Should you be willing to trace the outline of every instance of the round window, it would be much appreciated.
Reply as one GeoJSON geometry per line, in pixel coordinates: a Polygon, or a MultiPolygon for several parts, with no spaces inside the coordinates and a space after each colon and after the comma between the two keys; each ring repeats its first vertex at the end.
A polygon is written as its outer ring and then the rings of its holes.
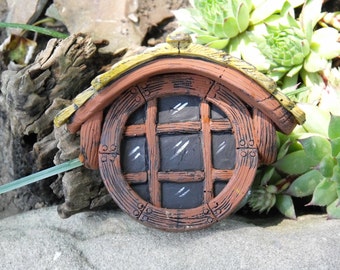
{"type": "Polygon", "coordinates": [[[100,171],[105,184],[115,201],[124,211],[145,224],[165,230],[186,230],[202,228],[210,225],[233,212],[248,190],[254,178],[258,163],[257,149],[254,143],[252,121],[246,106],[225,87],[208,78],[191,74],[167,74],[152,77],[124,91],[113,103],[105,118],[99,154],[100,171]]]}

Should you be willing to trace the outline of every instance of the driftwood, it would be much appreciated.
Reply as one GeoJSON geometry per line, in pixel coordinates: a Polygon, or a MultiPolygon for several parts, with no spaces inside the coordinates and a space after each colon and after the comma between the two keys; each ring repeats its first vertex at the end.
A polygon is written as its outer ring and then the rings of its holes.
{"type": "MultiPolygon", "coordinates": [[[[1,175],[0,184],[6,183],[34,172],[77,157],[79,153],[79,138],[75,135],[68,134],[64,127],[54,130],[53,121],[54,115],[87,86],[104,63],[104,56],[98,53],[97,47],[89,37],[80,34],[71,36],[64,40],[51,39],[44,50],[36,58],[34,63],[18,71],[2,71],[1,78],[0,109],[0,150],[0,171],[1,175]]],[[[103,204],[107,199],[101,179],[97,173],[82,168],[37,183],[6,194],[0,198],[1,212],[0,217],[23,211],[65,201],[59,208],[60,216],[65,217],[76,212],[103,204]],[[81,180],[82,185],[78,185],[81,180]]],[[[106,63],[113,58],[106,55],[106,63]]]]}

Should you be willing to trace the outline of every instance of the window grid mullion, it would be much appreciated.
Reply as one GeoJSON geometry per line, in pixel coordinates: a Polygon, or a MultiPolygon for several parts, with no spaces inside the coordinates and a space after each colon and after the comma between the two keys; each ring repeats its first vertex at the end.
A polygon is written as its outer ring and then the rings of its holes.
{"type": "Polygon", "coordinates": [[[149,184],[150,200],[153,205],[157,207],[161,207],[161,185],[158,179],[158,173],[160,166],[160,157],[159,142],[159,138],[156,132],[157,115],[158,111],[157,106],[157,98],[152,100],[148,101],[147,106],[146,119],[145,123],[146,133],[147,145],[149,160],[148,176],[149,180],[149,184]]]}
{"type": "Polygon", "coordinates": [[[213,190],[213,180],[214,182],[212,171],[213,171],[212,160],[212,146],[211,148],[212,141],[212,137],[210,127],[210,107],[208,103],[203,100],[200,105],[201,124],[202,128],[202,145],[204,170],[205,174],[204,187],[204,202],[207,203],[214,197],[213,190]]]}

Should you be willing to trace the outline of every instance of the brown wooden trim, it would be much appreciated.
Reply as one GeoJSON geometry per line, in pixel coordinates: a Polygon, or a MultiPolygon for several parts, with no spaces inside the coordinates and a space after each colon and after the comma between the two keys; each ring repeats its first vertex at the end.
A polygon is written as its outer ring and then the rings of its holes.
{"type": "MultiPolygon", "coordinates": [[[[204,180],[206,174],[202,171],[182,171],[184,172],[178,171],[180,172],[158,172],[158,182],[174,182],[178,183],[183,182],[198,182],[204,180]]],[[[147,180],[147,172],[138,172],[136,173],[125,173],[124,178],[128,183],[132,184],[141,183],[145,183],[147,180]]],[[[233,170],[222,170],[212,169],[212,177],[213,181],[227,181],[231,178],[233,174],[233,170]]]]}
{"type": "Polygon", "coordinates": [[[86,121],[81,127],[80,134],[80,155],[84,161],[84,167],[95,170],[99,169],[98,154],[98,149],[100,142],[101,132],[103,117],[103,113],[104,112],[100,111],[95,114],[91,116],[91,118],[86,121]]]}
{"type": "Polygon", "coordinates": [[[161,188],[160,184],[158,180],[158,173],[160,165],[159,139],[156,133],[157,113],[157,100],[154,99],[148,102],[147,109],[145,127],[146,125],[146,135],[148,148],[149,164],[149,187],[150,197],[151,203],[157,207],[161,207],[161,188]]]}
{"type": "Polygon", "coordinates": [[[187,171],[183,172],[160,172],[158,173],[158,177],[160,182],[173,182],[177,183],[190,182],[198,182],[204,180],[205,174],[203,171],[187,171]]]}
{"type": "Polygon", "coordinates": [[[217,180],[222,181],[227,181],[231,178],[233,174],[233,170],[221,170],[213,169],[212,172],[212,176],[215,181],[217,180]]]}
{"type": "MultiPolygon", "coordinates": [[[[179,132],[188,133],[197,132],[201,130],[201,123],[198,121],[189,121],[187,122],[177,122],[171,123],[157,124],[156,129],[157,134],[166,133],[171,131],[172,132],[179,132]]],[[[146,132],[145,124],[136,124],[134,125],[130,125],[125,128],[124,135],[130,137],[139,136],[143,136],[146,132]]],[[[223,125],[212,125],[214,129],[212,130],[216,131],[220,131],[225,130],[226,125],[221,124],[223,125]]]]}
{"type": "Polygon", "coordinates": [[[166,133],[170,131],[173,132],[181,132],[185,133],[189,132],[189,133],[193,132],[197,132],[201,130],[201,123],[198,121],[190,121],[186,122],[175,122],[171,123],[159,124],[157,126],[157,133],[166,133]]]}
{"type": "Polygon", "coordinates": [[[255,142],[257,146],[261,163],[270,164],[276,161],[277,155],[276,130],[270,119],[260,111],[256,108],[254,108],[253,113],[253,118],[255,138],[255,142]]]}
{"type": "Polygon", "coordinates": [[[145,172],[139,172],[135,173],[125,173],[124,175],[124,179],[130,184],[134,184],[143,183],[147,182],[147,173],[145,172]]]}
{"type": "Polygon", "coordinates": [[[202,142],[203,158],[204,170],[205,174],[204,189],[204,202],[207,203],[213,198],[213,189],[212,166],[212,142],[210,126],[210,107],[208,103],[202,101],[200,105],[201,122],[202,128],[202,142]]]}
{"type": "Polygon", "coordinates": [[[131,137],[138,136],[142,136],[146,133],[145,128],[145,124],[136,124],[134,125],[130,125],[126,127],[124,132],[125,136],[131,137]]]}
{"type": "Polygon", "coordinates": [[[230,121],[227,119],[221,119],[215,120],[211,119],[210,124],[210,129],[213,131],[226,131],[230,130],[231,132],[232,127],[230,121]]]}
{"type": "MultiPolygon", "coordinates": [[[[174,182],[178,183],[189,182],[198,182],[204,180],[206,174],[202,171],[181,171],[177,172],[158,172],[158,182],[174,182]]],[[[141,183],[145,183],[147,180],[147,172],[137,172],[135,173],[125,173],[124,178],[128,183],[132,184],[141,183]]],[[[212,169],[212,175],[213,181],[227,181],[231,178],[233,174],[233,170],[222,170],[212,169]]]]}
{"type": "MultiPolygon", "coordinates": [[[[198,59],[185,58],[181,56],[180,58],[173,57],[157,59],[151,61],[147,64],[131,71],[115,81],[110,85],[99,91],[97,95],[88,101],[81,107],[77,111],[74,115],[72,121],[68,126],[69,131],[73,133],[77,132],[82,124],[96,111],[102,110],[109,105],[126,89],[142,81],[155,75],[179,73],[188,73],[200,75],[209,78],[226,87],[245,103],[257,108],[270,118],[275,125],[283,132],[288,134],[293,130],[297,123],[293,115],[280,104],[275,98],[252,79],[245,76],[240,71],[213,63],[198,59]]],[[[183,88],[174,89],[173,94],[183,94],[183,88]]]]}

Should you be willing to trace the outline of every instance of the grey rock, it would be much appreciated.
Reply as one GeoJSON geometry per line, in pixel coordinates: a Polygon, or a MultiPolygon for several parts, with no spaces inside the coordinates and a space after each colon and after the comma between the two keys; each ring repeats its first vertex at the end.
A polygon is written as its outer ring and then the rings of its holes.
{"type": "Polygon", "coordinates": [[[235,216],[231,218],[224,220],[205,230],[180,233],[170,233],[146,227],[118,210],[107,211],[85,212],[73,216],[65,220],[60,219],[56,213],[55,206],[27,212],[0,220],[0,264],[2,269],[132,269],[247,269],[338,269],[340,262],[340,220],[326,220],[325,215],[307,215],[299,217],[297,221],[276,218],[266,219],[254,224],[254,220],[246,219],[235,216]]]}
{"type": "Polygon", "coordinates": [[[141,45],[146,36],[152,27],[168,21],[174,16],[170,11],[187,5],[188,0],[138,0],[122,0],[118,2],[115,0],[98,0],[95,2],[87,0],[83,1],[54,0],[54,9],[58,11],[58,16],[66,26],[70,33],[85,33],[91,36],[92,40],[99,40],[106,39],[110,44],[101,50],[104,52],[113,52],[121,48],[132,48],[141,45]]]}
{"type": "MultiPolygon", "coordinates": [[[[23,8],[22,4],[23,2],[19,0],[8,0],[4,1],[0,1],[0,6],[5,4],[1,3],[2,2],[7,2],[8,9],[9,11],[7,15],[6,22],[23,23],[33,24],[39,17],[42,13],[48,1],[49,0],[26,0],[25,3],[25,8],[23,8]]],[[[22,29],[15,29],[11,28],[13,29],[6,29],[11,33],[20,34],[21,30],[22,29]]]]}

